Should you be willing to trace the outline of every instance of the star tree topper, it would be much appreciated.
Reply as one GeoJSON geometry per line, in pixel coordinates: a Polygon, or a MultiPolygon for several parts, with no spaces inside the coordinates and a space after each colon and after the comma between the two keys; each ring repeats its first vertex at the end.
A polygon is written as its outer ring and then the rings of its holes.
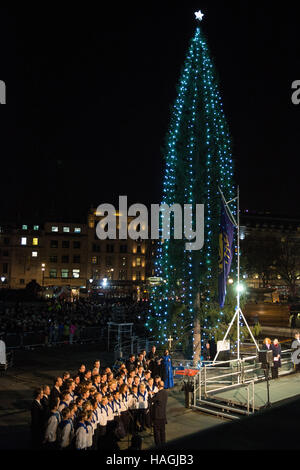
{"type": "Polygon", "coordinates": [[[200,9],[197,13],[196,11],[195,14],[197,20],[202,21],[202,20],[204,16],[204,15],[201,11],[200,9]]]}

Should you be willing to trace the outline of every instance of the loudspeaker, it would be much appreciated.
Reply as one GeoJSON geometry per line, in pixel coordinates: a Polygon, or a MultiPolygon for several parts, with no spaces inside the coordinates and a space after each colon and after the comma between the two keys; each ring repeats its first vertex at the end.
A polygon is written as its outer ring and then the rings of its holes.
{"type": "MultiPolygon", "coordinates": [[[[220,361],[230,361],[231,357],[230,354],[230,350],[226,351],[220,351],[217,360],[220,361]]],[[[230,363],[228,362],[224,364],[220,364],[220,367],[229,367],[230,365],[230,363]]]]}
{"type": "Polygon", "coordinates": [[[273,351],[271,350],[262,350],[258,352],[258,359],[261,364],[262,362],[262,366],[266,366],[269,365],[269,366],[273,365],[273,351]]]}

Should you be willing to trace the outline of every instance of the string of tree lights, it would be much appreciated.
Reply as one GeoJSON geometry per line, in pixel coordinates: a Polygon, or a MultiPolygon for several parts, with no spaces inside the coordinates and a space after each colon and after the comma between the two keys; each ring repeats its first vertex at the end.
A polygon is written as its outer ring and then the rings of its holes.
{"type": "MultiPolygon", "coordinates": [[[[218,256],[221,201],[218,186],[228,199],[234,198],[235,194],[231,140],[224,113],[215,70],[202,29],[197,26],[188,51],[179,82],[177,97],[172,111],[169,131],[166,138],[165,167],[162,204],[192,204],[194,209],[197,204],[205,204],[205,231],[204,246],[201,250],[189,251],[185,249],[185,240],[175,240],[173,236],[173,216],[170,220],[170,240],[160,240],[155,263],[156,276],[162,279],[161,283],[152,288],[147,326],[159,343],[166,343],[170,333],[178,345],[190,340],[185,337],[188,326],[189,338],[193,338],[195,320],[201,323],[202,341],[205,341],[210,327],[214,327],[219,323],[223,313],[219,311],[219,315],[215,319],[211,314],[212,302],[217,302],[218,256]]],[[[237,207],[232,207],[233,214],[237,207]]],[[[164,215],[160,216],[162,223],[164,215]]]]}

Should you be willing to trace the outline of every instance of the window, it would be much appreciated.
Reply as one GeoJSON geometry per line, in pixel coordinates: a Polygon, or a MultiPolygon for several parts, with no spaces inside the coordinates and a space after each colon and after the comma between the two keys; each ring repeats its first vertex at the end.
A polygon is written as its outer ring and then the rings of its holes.
{"type": "Polygon", "coordinates": [[[95,252],[100,252],[100,245],[94,244],[92,246],[92,251],[95,252]]]}
{"type": "Polygon", "coordinates": [[[50,240],[50,247],[53,248],[58,248],[58,241],[56,240],[50,240]]]}
{"type": "Polygon", "coordinates": [[[2,269],[3,274],[7,274],[8,272],[8,263],[3,263],[3,271],[2,269]]]}
{"type": "Polygon", "coordinates": [[[20,284],[25,284],[25,280],[23,279],[21,279],[19,280],[20,284]]]}
{"type": "Polygon", "coordinates": [[[69,276],[69,270],[64,268],[62,269],[61,270],[61,277],[64,278],[68,278],[69,276]]]}
{"type": "Polygon", "coordinates": [[[80,263],[80,255],[74,255],[73,258],[73,263],[80,263]]]}
{"type": "Polygon", "coordinates": [[[32,257],[37,257],[38,256],[38,252],[36,251],[32,251],[32,257]]]}
{"type": "Polygon", "coordinates": [[[125,270],[120,270],[119,273],[119,280],[126,280],[127,276],[127,271],[125,270]]]}
{"type": "Polygon", "coordinates": [[[49,272],[49,277],[52,278],[57,278],[57,269],[55,269],[51,268],[49,272]]]}
{"type": "Polygon", "coordinates": [[[38,231],[39,229],[39,225],[34,225],[33,228],[33,230],[38,231]]]}
{"type": "Polygon", "coordinates": [[[112,257],[110,256],[106,256],[105,260],[106,266],[107,268],[111,268],[113,263],[112,257]]]}
{"type": "Polygon", "coordinates": [[[62,248],[69,248],[70,246],[70,242],[65,240],[63,240],[62,243],[62,248]]]}
{"type": "Polygon", "coordinates": [[[31,243],[35,246],[36,245],[38,245],[38,238],[33,238],[33,242],[31,243]]]}
{"type": "Polygon", "coordinates": [[[81,244],[80,243],[79,241],[74,241],[73,244],[73,248],[76,249],[80,249],[81,244]]]}
{"type": "Polygon", "coordinates": [[[69,233],[70,231],[70,227],[63,227],[63,232],[65,233],[69,233]]]}
{"type": "Polygon", "coordinates": [[[93,256],[91,259],[92,264],[97,264],[97,256],[93,256]]]}
{"type": "Polygon", "coordinates": [[[121,265],[125,267],[126,265],[127,267],[127,258],[126,257],[122,257],[121,261],[121,265]]]}
{"type": "Polygon", "coordinates": [[[142,272],[138,271],[136,273],[136,280],[141,280],[141,273],[142,272]]]}
{"type": "Polygon", "coordinates": [[[137,247],[137,253],[141,253],[141,247],[139,244],[137,247]]]}
{"type": "Polygon", "coordinates": [[[69,255],[63,255],[61,258],[62,263],[69,263],[69,255]]]}
{"type": "Polygon", "coordinates": [[[120,245],[120,253],[127,253],[127,245],[120,245]]]}
{"type": "Polygon", "coordinates": [[[51,263],[57,263],[57,256],[55,255],[53,255],[49,257],[50,264],[51,263]]]}
{"type": "Polygon", "coordinates": [[[52,232],[58,232],[58,227],[56,226],[52,226],[51,229],[52,232]]]}
{"type": "Polygon", "coordinates": [[[81,228],[77,227],[74,228],[74,233],[81,233],[81,228]]]}
{"type": "Polygon", "coordinates": [[[4,249],[2,253],[3,257],[9,257],[9,251],[5,250],[4,249]]]}
{"type": "Polygon", "coordinates": [[[79,278],[80,276],[80,269],[74,269],[72,270],[73,276],[73,278],[79,278]]]}
{"type": "Polygon", "coordinates": [[[28,226],[26,225],[22,225],[22,230],[27,230],[28,228],[28,226]]]}
{"type": "Polygon", "coordinates": [[[141,258],[136,258],[136,266],[141,266],[141,258]]]}
{"type": "Polygon", "coordinates": [[[21,237],[21,245],[27,245],[27,237],[21,237]]]}
{"type": "Polygon", "coordinates": [[[6,237],[2,240],[4,241],[4,245],[9,245],[10,239],[7,237],[6,237]]]}
{"type": "Polygon", "coordinates": [[[107,244],[106,247],[106,252],[109,253],[113,253],[114,251],[114,245],[112,244],[107,244]]]}

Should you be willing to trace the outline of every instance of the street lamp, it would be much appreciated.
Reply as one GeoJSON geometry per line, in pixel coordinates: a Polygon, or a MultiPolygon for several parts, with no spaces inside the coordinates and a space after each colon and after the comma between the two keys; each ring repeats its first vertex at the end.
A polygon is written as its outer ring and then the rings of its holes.
{"type": "Polygon", "coordinates": [[[242,292],[246,289],[245,288],[243,284],[238,284],[236,288],[237,288],[237,291],[241,293],[242,292]]]}
{"type": "Polygon", "coordinates": [[[45,268],[45,263],[42,263],[42,269],[41,267],[42,271],[42,285],[44,288],[44,282],[45,268]]]}

